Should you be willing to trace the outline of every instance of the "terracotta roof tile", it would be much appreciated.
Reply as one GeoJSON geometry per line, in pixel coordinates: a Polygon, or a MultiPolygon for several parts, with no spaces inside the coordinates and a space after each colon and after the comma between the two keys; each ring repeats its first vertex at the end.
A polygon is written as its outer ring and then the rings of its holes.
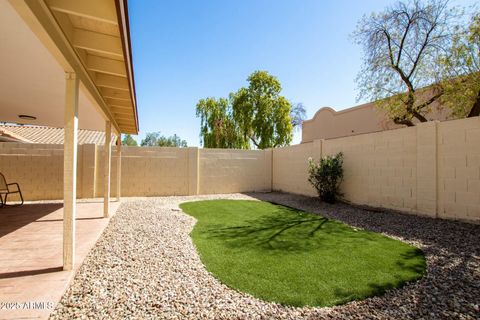
{"type": "MultiPolygon", "coordinates": [[[[20,125],[0,125],[0,135],[4,135],[15,138],[21,141],[26,142],[45,144],[63,144],[64,140],[64,128],[58,128],[42,126],[20,125]]],[[[78,129],[78,144],[91,144],[104,145],[105,133],[101,131],[94,131],[92,130],[78,129]]],[[[112,144],[115,144],[116,136],[112,134],[112,144]]]]}

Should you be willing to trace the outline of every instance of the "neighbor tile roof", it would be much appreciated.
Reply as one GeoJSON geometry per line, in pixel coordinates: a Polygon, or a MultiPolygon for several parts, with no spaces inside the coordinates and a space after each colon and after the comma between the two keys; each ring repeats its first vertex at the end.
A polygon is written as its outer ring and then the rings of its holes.
{"type": "MultiPolygon", "coordinates": [[[[17,139],[24,142],[47,144],[64,144],[64,128],[58,128],[42,126],[22,125],[0,125],[0,135],[6,135],[17,139]]],[[[101,131],[94,131],[92,130],[78,129],[78,144],[92,144],[103,145],[105,140],[105,133],[101,131]]],[[[112,137],[112,144],[115,144],[116,138],[113,134],[112,137]]]]}

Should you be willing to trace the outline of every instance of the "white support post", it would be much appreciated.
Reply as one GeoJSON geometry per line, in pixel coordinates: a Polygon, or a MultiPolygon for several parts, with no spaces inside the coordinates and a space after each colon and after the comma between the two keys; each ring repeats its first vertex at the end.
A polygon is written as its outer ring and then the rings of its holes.
{"type": "Polygon", "coordinates": [[[121,168],[122,158],[121,160],[122,154],[122,147],[121,134],[119,134],[117,138],[117,150],[116,148],[117,154],[117,176],[116,193],[117,201],[120,202],[121,194],[121,168]]]}
{"type": "Polygon", "coordinates": [[[77,141],[79,81],[75,73],[66,72],[65,111],[64,144],[64,180],[63,241],[63,270],[72,270],[75,263],[75,238],[76,198],[77,155],[77,141]]]}
{"type": "Polygon", "coordinates": [[[112,130],[111,122],[107,120],[105,124],[105,133],[104,156],[104,217],[108,219],[110,212],[110,202],[109,204],[110,196],[110,187],[111,165],[111,128],[112,130]]]}

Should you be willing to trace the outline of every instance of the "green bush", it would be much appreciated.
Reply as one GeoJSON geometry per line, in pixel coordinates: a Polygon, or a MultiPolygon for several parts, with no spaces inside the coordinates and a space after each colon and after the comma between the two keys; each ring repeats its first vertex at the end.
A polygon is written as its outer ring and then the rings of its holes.
{"type": "Polygon", "coordinates": [[[319,162],[315,162],[313,159],[309,158],[309,176],[308,181],[314,186],[323,202],[334,203],[337,197],[341,195],[339,188],[343,178],[343,154],[341,152],[333,156],[328,156],[321,158],[319,162]]]}

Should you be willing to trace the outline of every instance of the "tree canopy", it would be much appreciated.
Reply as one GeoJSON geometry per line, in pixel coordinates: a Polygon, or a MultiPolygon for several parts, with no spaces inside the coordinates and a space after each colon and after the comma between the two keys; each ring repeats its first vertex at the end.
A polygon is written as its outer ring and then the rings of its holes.
{"type": "Polygon", "coordinates": [[[444,70],[444,74],[445,80],[443,84],[445,93],[442,98],[442,102],[451,108],[453,114],[457,117],[471,117],[480,115],[480,12],[477,12],[472,15],[470,22],[466,28],[459,28],[453,39],[450,52],[441,60],[444,70]]]}
{"type": "Polygon", "coordinates": [[[386,110],[395,123],[410,126],[414,125],[414,119],[420,122],[428,121],[426,114],[430,111],[432,104],[444,94],[444,90],[440,83],[443,72],[439,60],[446,55],[451,44],[458,15],[456,9],[448,7],[448,0],[412,0],[396,2],[393,6],[388,7],[382,12],[363,17],[359,22],[354,37],[358,44],[362,45],[364,53],[363,66],[357,78],[357,84],[360,90],[359,98],[368,98],[374,101],[382,108],[386,110]],[[417,90],[428,86],[428,91],[417,95],[417,90]]]}
{"type": "Polygon", "coordinates": [[[123,139],[122,142],[123,145],[130,146],[136,146],[138,145],[136,140],[129,134],[125,134],[123,139]]]}
{"type": "Polygon", "coordinates": [[[141,140],[141,146],[149,146],[172,147],[187,147],[187,142],[175,134],[173,136],[167,137],[160,134],[160,132],[151,132],[146,134],[145,138],[141,140]]]}
{"type": "Polygon", "coordinates": [[[232,106],[233,110],[233,116],[238,125],[242,135],[245,139],[249,139],[255,147],[262,149],[287,145],[290,143],[293,137],[293,129],[291,113],[292,105],[285,97],[280,95],[282,89],[279,80],[265,71],[256,71],[248,77],[249,86],[239,89],[233,96],[232,106]]]}
{"type": "Polygon", "coordinates": [[[196,107],[197,117],[201,117],[201,141],[204,147],[217,148],[238,148],[247,149],[251,147],[262,149],[288,145],[292,139],[294,126],[300,126],[306,115],[304,104],[297,104],[293,107],[291,103],[281,94],[282,87],[278,79],[265,71],[255,71],[247,79],[249,86],[240,88],[237,92],[231,93],[228,98],[208,98],[199,100],[196,107]]]}
{"type": "Polygon", "coordinates": [[[212,97],[204,99],[200,99],[196,107],[196,116],[201,118],[201,126],[200,133],[203,146],[210,148],[229,148],[244,149],[248,148],[248,142],[241,134],[240,129],[232,114],[231,102],[229,99],[221,98],[218,99],[212,97]]]}

